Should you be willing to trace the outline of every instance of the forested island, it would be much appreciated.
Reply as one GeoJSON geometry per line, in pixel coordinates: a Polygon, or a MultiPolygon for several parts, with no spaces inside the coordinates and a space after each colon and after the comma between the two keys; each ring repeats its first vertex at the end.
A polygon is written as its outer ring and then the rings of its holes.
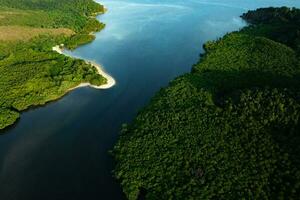
{"type": "Polygon", "coordinates": [[[103,6],[91,0],[0,0],[0,130],[14,123],[20,117],[20,111],[24,110],[32,106],[42,105],[49,101],[57,99],[62,96],[72,88],[82,83],[89,83],[98,86],[106,83],[108,81],[96,71],[98,70],[90,64],[82,60],[70,58],[52,51],[52,47],[58,44],[62,44],[69,49],[73,49],[80,45],[93,41],[95,37],[92,33],[101,30],[105,25],[96,20],[95,16],[105,11],[103,6]]]}
{"type": "Polygon", "coordinates": [[[247,12],[241,16],[250,25],[239,31],[227,34],[223,38],[208,42],[204,46],[205,52],[193,67],[191,72],[177,78],[167,87],[158,92],[148,105],[142,110],[131,124],[123,126],[121,135],[112,152],[117,162],[114,174],[121,184],[126,195],[130,200],[141,199],[299,199],[300,193],[300,127],[299,123],[300,111],[300,50],[300,9],[283,7],[281,8],[265,8],[247,12]]]}

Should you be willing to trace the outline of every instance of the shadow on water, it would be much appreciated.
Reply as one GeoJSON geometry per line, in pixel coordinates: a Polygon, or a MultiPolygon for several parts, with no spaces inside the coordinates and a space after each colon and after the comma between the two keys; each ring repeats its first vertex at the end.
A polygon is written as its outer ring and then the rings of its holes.
{"type": "Polygon", "coordinates": [[[96,41],[77,49],[71,53],[75,56],[94,61],[104,66],[105,70],[115,78],[118,84],[113,88],[106,90],[97,90],[90,88],[79,88],[60,99],[45,106],[32,109],[24,112],[16,125],[6,130],[6,134],[0,135],[0,200],[53,200],[68,199],[77,200],[88,199],[119,200],[125,198],[118,183],[112,176],[112,172],[114,165],[112,157],[108,154],[117,140],[120,128],[123,123],[130,122],[138,111],[146,104],[156,91],[167,85],[170,80],[179,75],[190,71],[192,66],[198,59],[199,53],[203,52],[201,47],[205,41],[215,39],[230,31],[237,30],[245,25],[239,17],[245,10],[267,5],[295,5],[296,1],[256,0],[217,0],[212,4],[206,4],[201,1],[189,0],[185,1],[177,0],[125,0],[121,1],[109,0],[100,1],[109,9],[106,14],[99,16],[100,20],[106,24],[106,28],[96,35],[96,41]]]}
{"type": "Polygon", "coordinates": [[[3,129],[0,130],[0,136],[8,133],[14,129],[16,126],[17,128],[17,125],[20,120],[20,118],[18,118],[15,122],[15,123],[8,126],[3,129]]]}

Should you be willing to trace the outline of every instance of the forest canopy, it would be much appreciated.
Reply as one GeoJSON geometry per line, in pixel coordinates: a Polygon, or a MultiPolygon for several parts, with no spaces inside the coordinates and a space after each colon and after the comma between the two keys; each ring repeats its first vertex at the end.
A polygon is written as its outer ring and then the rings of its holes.
{"type": "Polygon", "coordinates": [[[105,84],[107,80],[96,72],[98,71],[94,67],[82,60],[74,59],[59,54],[53,51],[52,47],[59,44],[65,44],[66,48],[73,49],[80,45],[85,44],[94,40],[94,35],[90,34],[104,28],[104,24],[100,23],[94,16],[105,11],[103,6],[91,0],[0,0],[0,130],[14,123],[19,117],[21,111],[33,106],[42,105],[49,101],[54,100],[64,95],[67,91],[83,82],[88,82],[97,85],[105,84]]]}
{"type": "Polygon", "coordinates": [[[251,24],[241,30],[228,34],[216,41],[207,42],[204,46],[205,53],[194,66],[191,73],[178,77],[165,88],[158,92],[148,105],[142,110],[131,124],[123,126],[119,141],[114,147],[113,154],[117,162],[116,168],[114,172],[116,177],[121,183],[124,192],[130,200],[143,199],[276,199],[299,199],[300,193],[300,126],[299,122],[300,112],[300,72],[299,45],[300,37],[299,33],[300,9],[294,9],[284,8],[266,8],[250,11],[241,17],[251,24]]]}

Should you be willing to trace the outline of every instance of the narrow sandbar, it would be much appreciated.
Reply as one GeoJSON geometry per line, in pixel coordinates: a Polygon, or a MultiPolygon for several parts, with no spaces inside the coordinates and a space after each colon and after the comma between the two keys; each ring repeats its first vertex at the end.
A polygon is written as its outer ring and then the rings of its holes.
{"type": "MultiPolygon", "coordinates": [[[[99,86],[90,84],[91,83],[81,83],[77,86],[69,89],[68,91],[69,91],[82,87],[91,87],[97,89],[108,89],[112,87],[116,84],[116,82],[112,76],[111,76],[106,72],[103,69],[100,65],[94,62],[86,60],[86,63],[91,65],[91,66],[95,67],[99,75],[103,76],[107,81],[105,84],[99,86]]],[[[59,45],[57,45],[52,48],[52,50],[60,54],[70,57],[70,56],[64,53],[63,50],[63,44],[59,45]]]]}

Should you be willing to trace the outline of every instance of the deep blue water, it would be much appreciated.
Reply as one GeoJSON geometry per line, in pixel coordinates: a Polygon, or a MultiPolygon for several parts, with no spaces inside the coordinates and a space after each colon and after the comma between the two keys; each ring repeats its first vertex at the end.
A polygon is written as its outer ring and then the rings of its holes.
{"type": "Polygon", "coordinates": [[[80,47],[70,54],[74,56],[98,62],[117,80],[117,86],[107,90],[99,90],[88,88],[81,88],[74,91],[57,101],[44,106],[24,112],[16,126],[6,131],[0,138],[0,200],[58,200],[63,199],[80,200],[84,199],[93,200],[118,200],[123,198],[121,190],[117,182],[112,178],[113,160],[108,152],[116,142],[121,124],[126,122],[130,122],[136,114],[150,99],[153,94],[175,77],[190,71],[191,67],[198,59],[205,41],[216,39],[227,33],[242,27],[246,24],[238,17],[247,10],[259,7],[288,5],[300,7],[300,2],[296,0],[187,0],[125,0],[121,1],[109,0],[99,1],[108,8],[108,12],[97,18],[106,24],[106,28],[97,34],[97,38],[93,43],[80,47]]]}

